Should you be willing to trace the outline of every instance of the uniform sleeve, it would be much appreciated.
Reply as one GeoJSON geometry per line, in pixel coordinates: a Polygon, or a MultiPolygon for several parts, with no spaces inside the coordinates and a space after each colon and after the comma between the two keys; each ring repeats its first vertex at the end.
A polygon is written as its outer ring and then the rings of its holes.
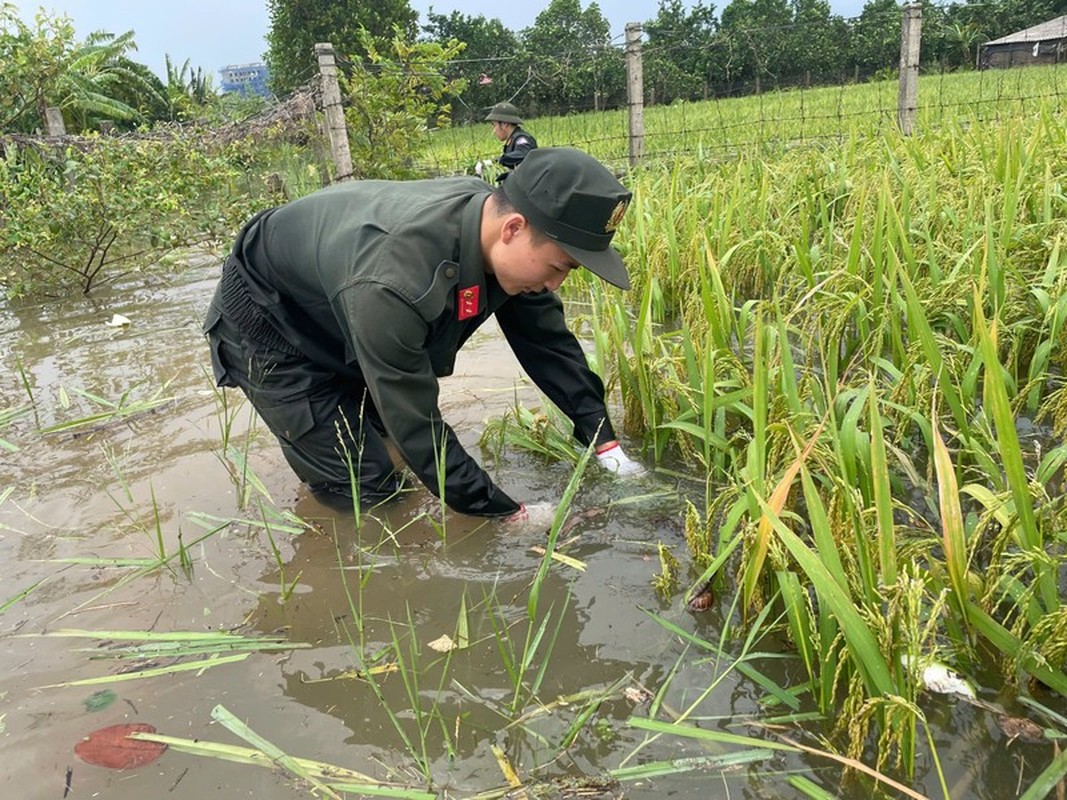
{"type": "Polygon", "coordinates": [[[529,152],[537,147],[536,142],[533,137],[524,133],[517,135],[511,144],[511,148],[500,157],[499,162],[501,165],[509,169],[516,167],[526,156],[529,152]]]}
{"type": "Polygon", "coordinates": [[[566,326],[562,304],[556,294],[548,291],[535,294],[515,295],[496,311],[497,320],[508,342],[524,369],[555,405],[573,421],[575,438],[584,446],[594,441],[598,445],[616,438],[605,404],[603,382],[590,368],[578,341],[566,326]]]}
{"type": "Polygon", "coordinates": [[[449,507],[462,513],[484,516],[502,516],[516,512],[520,505],[494,485],[489,476],[463,448],[451,428],[443,421],[439,409],[439,386],[424,345],[428,330],[427,324],[408,302],[386,287],[375,283],[361,283],[346,289],[338,295],[336,312],[345,320],[354,354],[385,427],[407,464],[423,484],[435,495],[441,496],[438,465],[444,464],[443,498],[449,507]]]}

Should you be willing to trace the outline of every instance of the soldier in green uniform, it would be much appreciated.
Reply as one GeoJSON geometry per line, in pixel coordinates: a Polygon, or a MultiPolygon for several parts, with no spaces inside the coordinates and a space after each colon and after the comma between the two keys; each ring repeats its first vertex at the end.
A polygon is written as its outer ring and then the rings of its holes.
{"type": "Polygon", "coordinates": [[[632,196],[601,163],[579,151],[561,147],[536,149],[500,188],[470,177],[415,181],[358,181],[339,184],[258,214],[241,230],[226,262],[205,322],[217,384],[240,387],[278,440],[291,469],[321,498],[352,498],[348,451],[363,508],[391,497],[402,484],[382,437],[389,436],[413,474],[457,512],[541,524],[550,519],[550,506],[524,506],[504,493],[464,449],[438,410],[438,378],[451,374],[458,349],[493,314],[520,363],[539,388],[574,422],[574,436],[583,446],[595,442],[599,463],[622,476],[644,471],[620,449],[606,409],[602,380],[589,368],[580,345],[565,324],[563,307],[555,292],[572,269],[583,266],[621,289],[630,287],[625,266],[609,244],[632,196]]]}
{"type": "Polygon", "coordinates": [[[509,102],[499,102],[492,107],[484,120],[491,122],[494,135],[500,141],[504,142],[502,155],[497,159],[500,164],[510,171],[520,164],[528,153],[537,147],[537,143],[533,136],[522,128],[522,120],[517,108],[509,102]]]}

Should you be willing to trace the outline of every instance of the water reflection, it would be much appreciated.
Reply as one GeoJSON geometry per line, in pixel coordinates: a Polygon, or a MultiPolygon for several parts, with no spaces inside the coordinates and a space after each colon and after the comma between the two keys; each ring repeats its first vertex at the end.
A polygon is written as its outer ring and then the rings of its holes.
{"type": "Polygon", "coordinates": [[[313,643],[314,650],[296,652],[281,668],[283,693],[301,704],[341,720],[350,733],[349,744],[379,749],[386,762],[416,744],[432,764],[439,784],[474,789],[498,785],[500,774],[482,775],[488,745],[506,746],[510,756],[527,770],[543,767],[546,774],[598,775],[618,756],[613,742],[635,705],[621,696],[621,688],[638,683],[658,684],[664,669],[659,656],[671,637],[633,602],[636,598],[657,606],[649,581],[649,545],[618,536],[629,523],[609,510],[590,516],[599,527],[570,531],[581,536],[566,552],[588,564],[585,573],[557,565],[546,579],[532,629],[528,614],[529,588],[541,556],[527,549],[537,541],[510,537],[495,523],[449,515],[444,537],[424,519],[432,511],[411,498],[386,511],[376,510],[386,524],[366,523],[357,536],[350,515],[332,515],[309,498],[297,507],[302,515],[315,520],[317,531],[300,535],[283,569],[266,572],[261,580],[271,587],[261,595],[252,621],[258,631],[283,632],[293,641],[313,643]],[[615,684],[620,690],[600,707],[562,759],[562,739],[596,692],[615,684]],[[528,636],[538,633],[547,616],[540,646],[517,689],[515,674],[528,636]],[[441,635],[457,639],[462,611],[470,646],[447,654],[436,652],[430,644],[441,635]],[[398,670],[375,676],[380,695],[362,673],[375,667],[398,670]],[[283,578],[290,583],[299,574],[298,586],[284,600],[283,578]],[[418,671],[417,703],[413,702],[412,675],[418,671]],[[570,702],[545,710],[560,698],[570,702]],[[391,717],[405,730],[406,742],[391,717]]]}

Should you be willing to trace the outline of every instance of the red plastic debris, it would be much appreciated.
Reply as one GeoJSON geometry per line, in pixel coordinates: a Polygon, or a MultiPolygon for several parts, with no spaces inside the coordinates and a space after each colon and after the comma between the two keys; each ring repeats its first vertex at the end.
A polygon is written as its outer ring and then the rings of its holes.
{"type": "Polygon", "coordinates": [[[94,731],[77,743],[74,748],[75,754],[82,760],[89,764],[119,770],[130,769],[148,764],[158,758],[166,750],[167,745],[160,743],[127,738],[129,733],[138,732],[155,733],[156,729],[152,725],[145,723],[128,723],[111,726],[94,731]]]}

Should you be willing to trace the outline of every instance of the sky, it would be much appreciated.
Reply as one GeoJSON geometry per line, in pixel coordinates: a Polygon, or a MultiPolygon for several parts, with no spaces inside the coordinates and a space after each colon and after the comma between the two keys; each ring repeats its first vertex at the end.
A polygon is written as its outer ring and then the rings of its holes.
{"type": "MultiPolygon", "coordinates": [[[[49,12],[69,16],[80,39],[99,29],[117,35],[133,29],[137,50],[131,57],[164,77],[166,54],[178,68],[187,60],[193,69],[200,68],[218,84],[218,71],[222,66],[262,61],[266,46],[265,36],[269,26],[265,0],[117,0],[13,0],[23,22],[30,23],[40,6],[49,12]]],[[[420,14],[420,23],[425,21],[427,11],[447,15],[454,10],[466,15],[500,19],[507,28],[516,32],[532,25],[539,13],[549,5],[550,0],[531,0],[508,4],[495,0],[410,0],[410,6],[420,14]]],[[[599,0],[598,5],[609,23],[612,39],[622,44],[625,25],[629,22],[642,22],[655,18],[659,5],[658,0],[599,0]]],[[[858,15],[864,0],[830,0],[832,12],[846,16],[858,15]]],[[[720,12],[728,0],[713,3],[720,12]]],[[[583,9],[588,7],[590,0],[579,0],[583,9]]]]}

